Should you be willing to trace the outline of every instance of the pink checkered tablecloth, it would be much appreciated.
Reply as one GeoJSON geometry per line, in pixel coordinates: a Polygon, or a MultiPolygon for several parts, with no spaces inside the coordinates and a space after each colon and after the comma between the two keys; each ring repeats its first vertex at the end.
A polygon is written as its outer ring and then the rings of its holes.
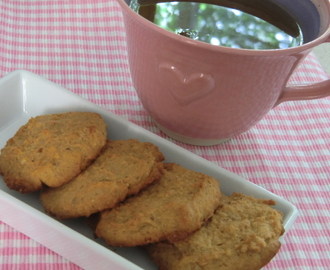
{"type": "MultiPolygon", "coordinates": [[[[114,0],[74,1],[22,1],[0,0],[0,77],[18,69],[24,69],[40,75],[73,92],[165,138],[155,126],[141,105],[133,88],[128,67],[125,40],[125,32],[120,9],[114,0]]],[[[261,186],[293,203],[299,209],[299,215],[292,228],[283,239],[283,245],[280,252],[265,268],[270,270],[281,269],[306,269],[321,270],[330,269],[330,131],[330,97],[317,100],[290,102],[283,103],[271,111],[259,124],[249,131],[221,145],[209,147],[191,146],[172,141],[177,144],[204,158],[261,186]]],[[[81,268],[9,226],[0,220],[0,269],[68,269],[75,270],[81,268]]],[[[310,54],[292,77],[291,83],[309,83],[329,79],[313,54],[310,54]]]]}

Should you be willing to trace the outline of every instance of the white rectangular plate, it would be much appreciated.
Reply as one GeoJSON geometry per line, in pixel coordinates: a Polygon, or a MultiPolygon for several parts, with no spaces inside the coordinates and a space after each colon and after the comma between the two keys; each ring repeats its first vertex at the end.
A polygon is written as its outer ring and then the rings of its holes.
{"type": "MultiPolygon", "coordinates": [[[[15,134],[19,127],[27,122],[29,118],[39,115],[72,111],[91,111],[101,114],[108,126],[109,139],[124,139],[135,138],[141,141],[148,141],[158,146],[165,156],[167,162],[175,162],[187,168],[213,176],[220,181],[222,193],[229,195],[233,192],[240,192],[260,198],[272,199],[277,202],[276,208],[284,213],[284,221],[285,231],[289,230],[297,216],[297,210],[294,205],[270,192],[164,139],[110,112],[55,84],[45,79],[27,71],[17,70],[0,79],[0,149],[4,147],[7,140],[15,134]]],[[[101,239],[95,240],[91,229],[80,219],[60,222],[45,214],[39,201],[38,194],[22,194],[8,189],[0,177],[0,219],[40,243],[85,269],[125,269],[130,270],[141,269],[153,270],[157,268],[142,248],[109,248],[101,239]]]]}

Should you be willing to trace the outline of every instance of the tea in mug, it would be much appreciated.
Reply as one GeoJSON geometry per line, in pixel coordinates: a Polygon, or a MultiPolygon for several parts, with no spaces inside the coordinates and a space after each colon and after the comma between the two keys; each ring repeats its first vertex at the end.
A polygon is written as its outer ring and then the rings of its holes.
{"type": "MultiPolygon", "coordinates": [[[[278,16],[272,15],[278,19],[278,23],[274,22],[270,22],[261,18],[262,17],[268,18],[272,16],[267,15],[259,17],[238,9],[208,3],[180,1],[178,2],[153,2],[153,0],[132,0],[130,6],[134,11],[159,26],[174,33],[197,40],[215,45],[237,48],[262,50],[269,49],[283,49],[298,46],[303,44],[303,34],[297,22],[282,10],[278,16]],[[278,27],[274,24],[282,24],[283,27],[278,27]],[[288,21],[287,25],[284,24],[288,21]]],[[[277,11],[277,9],[268,8],[267,12],[271,13],[277,11]]]]}

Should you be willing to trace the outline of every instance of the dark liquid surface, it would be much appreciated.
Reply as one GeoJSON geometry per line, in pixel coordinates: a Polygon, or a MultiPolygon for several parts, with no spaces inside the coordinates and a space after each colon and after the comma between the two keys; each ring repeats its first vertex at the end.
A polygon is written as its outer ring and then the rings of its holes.
{"type": "MultiPolygon", "coordinates": [[[[288,29],[284,26],[284,30],[277,27],[272,23],[240,10],[222,6],[204,3],[192,2],[164,2],[160,3],[147,1],[147,5],[144,0],[132,0],[130,6],[133,10],[162,28],[186,37],[215,45],[236,48],[261,50],[266,49],[283,49],[298,46],[303,43],[303,37],[299,25],[293,20],[289,18],[292,30],[288,29]]],[[[280,17],[284,14],[280,14],[279,19],[286,23],[286,18],[280,17]]]]}

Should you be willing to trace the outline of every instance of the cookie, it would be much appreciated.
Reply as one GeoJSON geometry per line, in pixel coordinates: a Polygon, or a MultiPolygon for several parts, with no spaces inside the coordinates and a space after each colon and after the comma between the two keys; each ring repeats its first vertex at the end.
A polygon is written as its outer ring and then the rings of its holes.
{"type": "Polygon", "coordinates": [[[147,249],[153,259],[161,270],[193,270],[197,269],[202,270],[255,270],[260,269],[268,263],[277,253],[281,245],[278,239],[285,232],[282,223],[283,214],[271,207],[275,202],[271,200],[256,199],[250,196],[246,196],[235,192],[231,197],[222,196],[220,205],[213,216],[202,227],[202,228],[182,241],[171,243],[165,241],[147,246],[147,249]]]}
{"type": "Polygon", "coordinates": [[[43,184],[52,187],[58,187],[72,179],[87,167],[99,154],[106,143],[107,136],[106,125],[99,114],[87,112],[69,112],[59,114],[43,115],[31,118],[27,123],[20,128],[12,138],[8,140],[5,146],[1,151],[0,160],[0,173],[9,188],[23,193],[27,193],[39,190],[43,184]]]}
{"type": "Polygon", "coordinates": [[[134,197],[129,198],[113,209],[101,212],[95,231],[97,237],[104,238],[108,245],[113,246],[131,246],[144,245],[162,240],[177,241],[184,238],[201,227],[202,223],[211,216],[218,205],[221,195],[219,187],[219,181],[207,175],[189,170],[177,164],[165,164],[165,172],[163,176],[134,197]]]}
{"type": "Polygon", "coordinates": [[[161,177],[163,170],[163,163],[164,157],[157,147],[150,143],[144,142],[140,142],[131,138],[130,140],[108,141],[104,150],[98,158],[82,173],[66,184],[56,189],[50,188],[43,189],[40,196],[42,204],[47,213],[54,216],[59,219],[63,219],[74,218],[83,216],[87,217],[94,213],[107,209],[112,208],[125,199],[129,195],[135,194],[155,180],[161,177]]]}

